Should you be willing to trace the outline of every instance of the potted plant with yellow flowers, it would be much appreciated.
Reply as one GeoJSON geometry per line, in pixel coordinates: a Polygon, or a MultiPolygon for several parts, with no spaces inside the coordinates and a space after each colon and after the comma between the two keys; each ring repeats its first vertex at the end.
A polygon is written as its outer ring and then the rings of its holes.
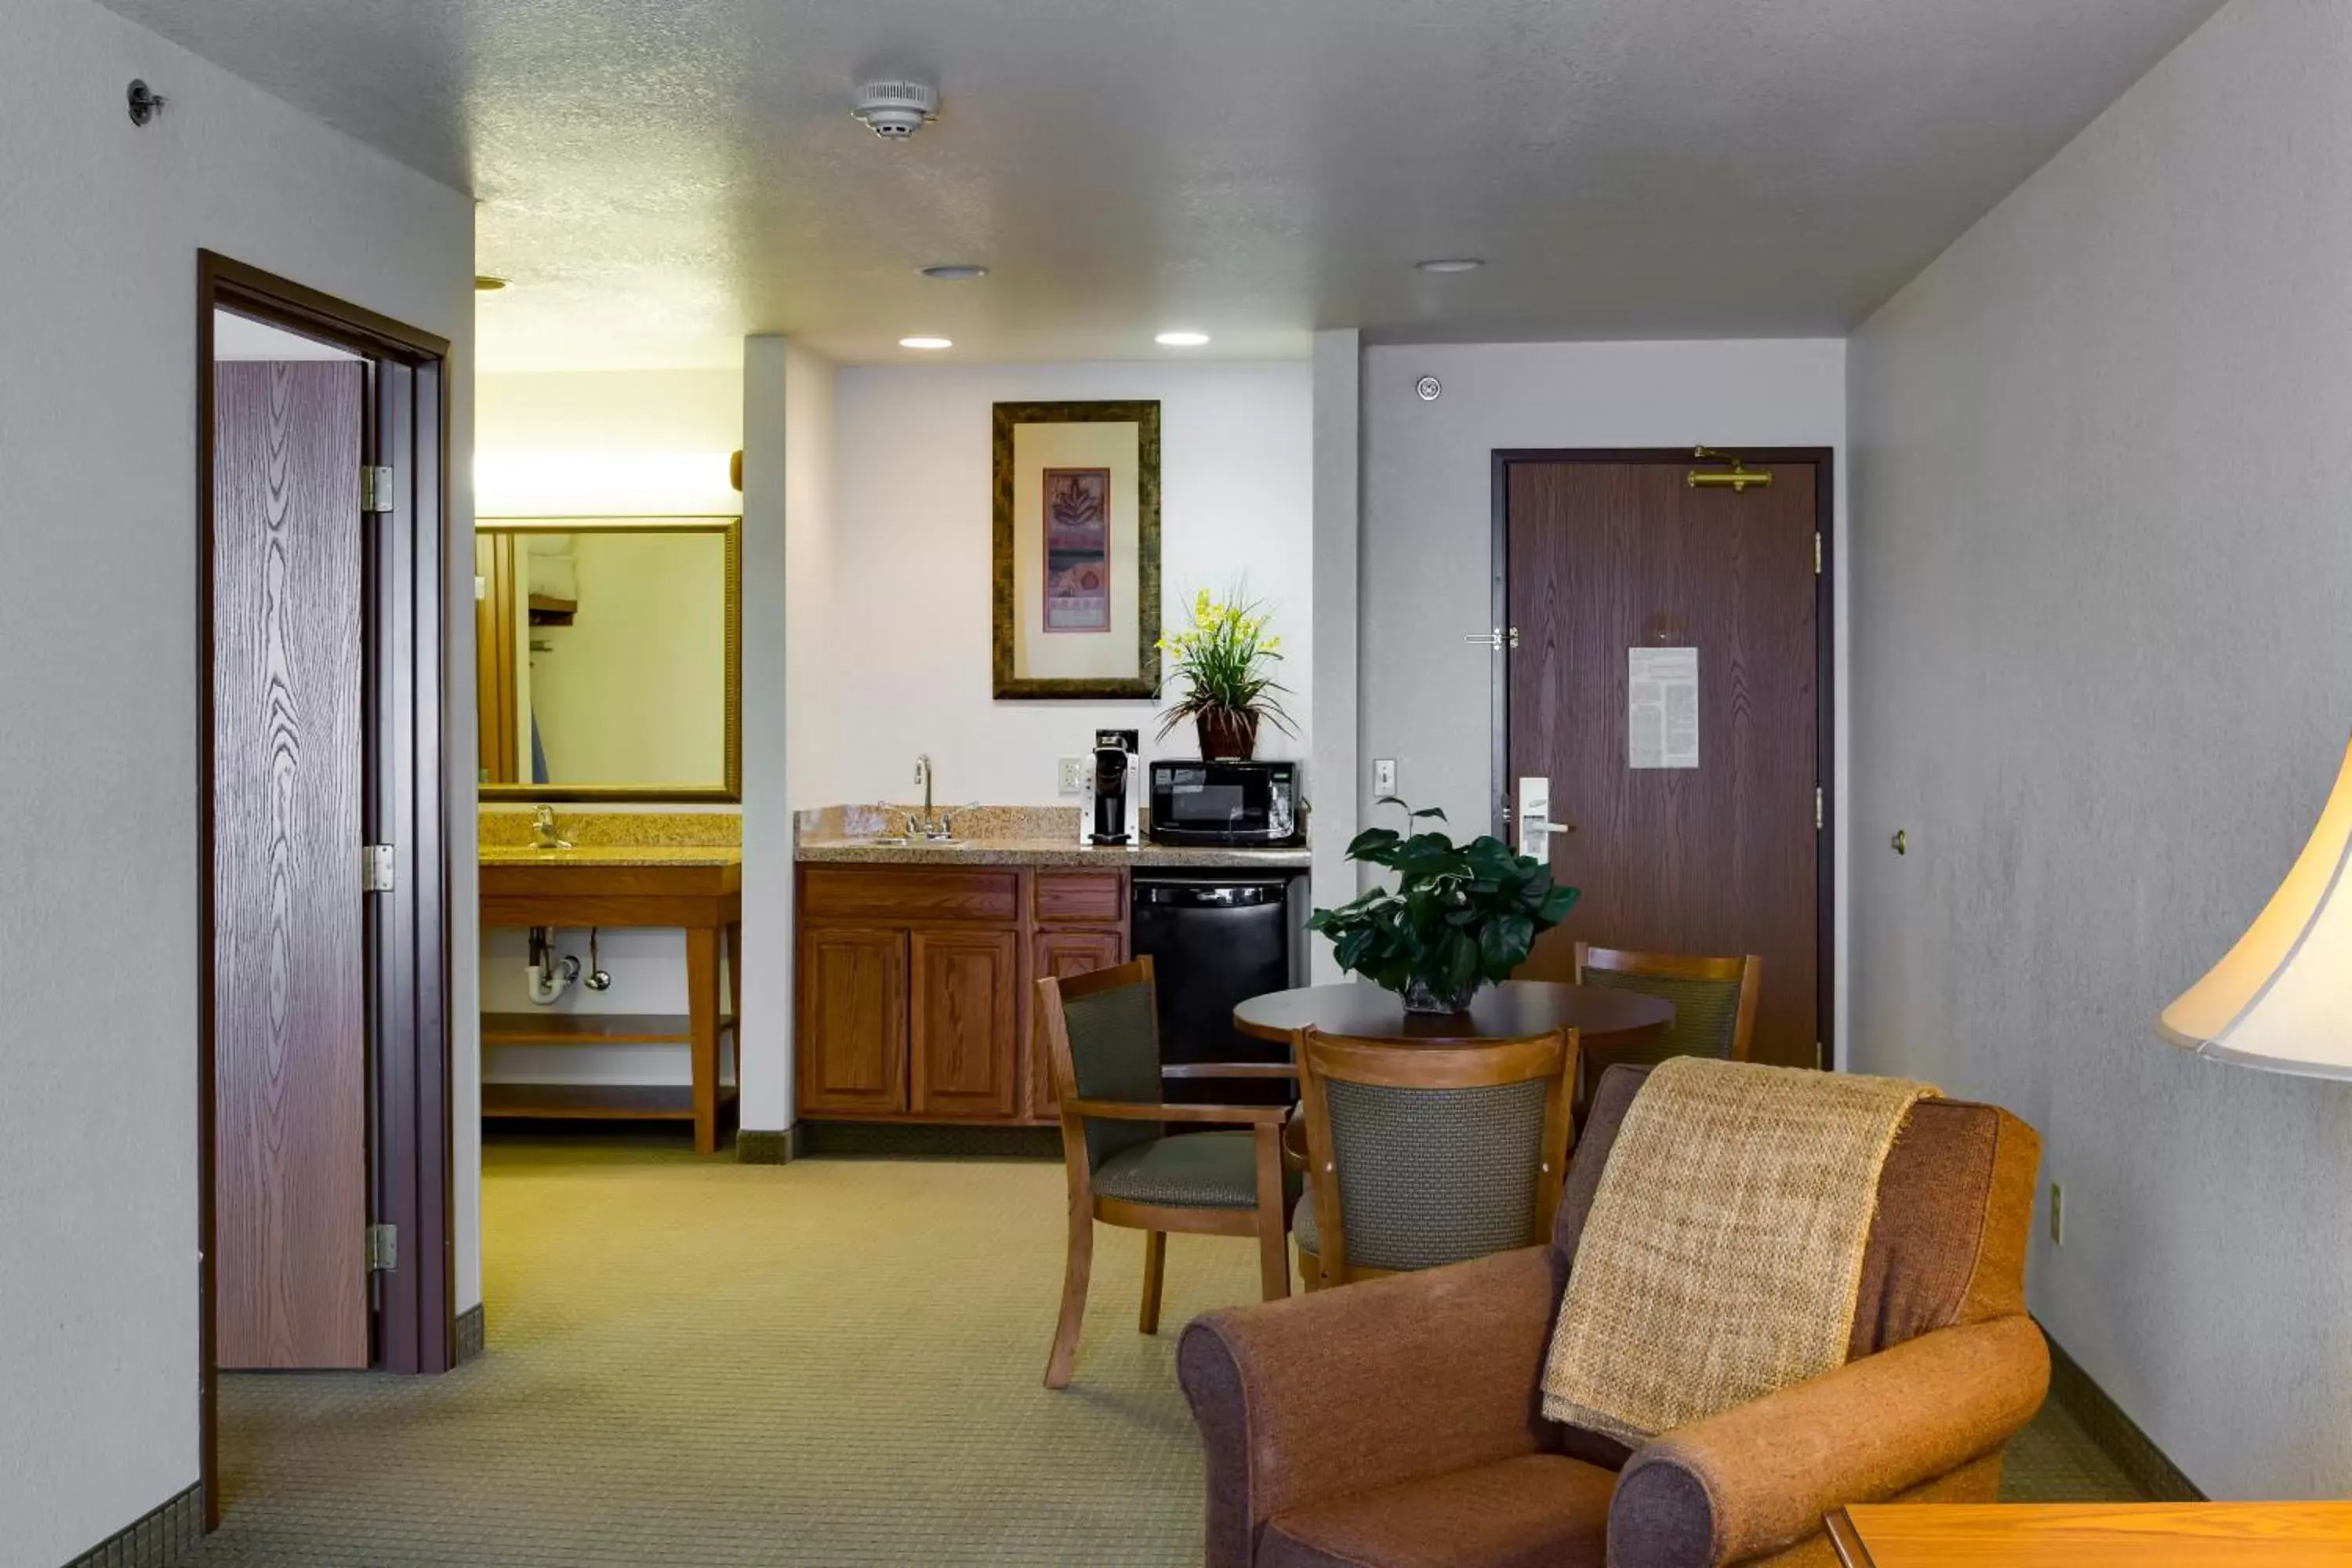
{"type": "Polygon", "coordinates": [[[1160,736],[1164,738],[1188,719],[1194,722],[1203,760],[1248,759],[1253,755],[1261,721],[1269,720],[1285,732],[1296,732],[1277,697],[1287,690],[1273,679],[1273,668],[1282,659],[1280,637],[1266,635],[1269,617],[1259,602],[1244,599],[1237,590],[1229,601],[1216,600],[1205,587],[1194,597],[1191,626],[1157,645],[1189,688],[1182,699],[1166,710],[1160,736]]]}

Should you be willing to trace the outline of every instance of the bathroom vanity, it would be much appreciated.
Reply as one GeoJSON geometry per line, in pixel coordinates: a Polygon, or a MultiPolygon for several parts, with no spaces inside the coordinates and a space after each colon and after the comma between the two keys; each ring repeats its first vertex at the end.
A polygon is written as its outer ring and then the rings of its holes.
{"type": "Polygon", "coordinates": [[[509,1045],[568,1046],[677,1043],[689,1047],[690,1086],[485,1083],[482,1091],[485,1119],[607,1119],[691,1121],[698,1152],[717,1150],[723,1115],[732,1110],[735,1089],[720,1082],[720,1037],[733,1038],[740,1001],[740,847],[733,845],[596,844],[554,848],[485,844],[480,850],[481,919],[484,926],[571,928],[681,928],[685,931],[688,1012],[684,1016],[564,1012],[488,1013],[480,1019],[484,1049],[509,1045]],[[721,940],[728,954],[726,1005],[721,1008],[721,940]]]}

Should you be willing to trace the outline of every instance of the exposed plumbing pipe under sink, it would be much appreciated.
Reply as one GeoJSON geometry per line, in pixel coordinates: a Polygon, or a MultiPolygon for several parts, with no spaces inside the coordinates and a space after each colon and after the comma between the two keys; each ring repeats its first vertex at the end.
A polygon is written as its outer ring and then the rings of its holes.
{"type": "Polygon", "coordinates": [[[555,953],[551,928],[531,927],[529,933],[528,991],[530,1002],[539,1006],[552,1005],[581,975],[581,961],[574,955],[555,953]]]}

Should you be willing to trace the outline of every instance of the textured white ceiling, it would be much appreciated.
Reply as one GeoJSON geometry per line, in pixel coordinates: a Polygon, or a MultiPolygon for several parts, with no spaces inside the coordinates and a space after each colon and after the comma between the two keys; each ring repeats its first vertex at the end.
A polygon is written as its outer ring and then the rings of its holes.
{"type": "Polygon", "coordinates": [[[1356,325],[1384,340],[1832,334],[1852,327],[2218,7],[2218,0],[108,0],[116,8],[408,163],[480,196],[479,267],[514,280],[479,309],[480,362],[498,369],[731,364],[747,331],[786,331],[845,361],[900,358],[899,335],[946,333],[959,360],[1150,357],[1156,329],[1192,325],[1215,334],[1210,354],[1298,353],[1310,328],[1356,325]],[[847,118],[850,86],[866,72],[929,73],[944,90],[942,120],[908,144],[886,144],[847,118]],[[994,269],[984,282],[941,285],[915,276],[922,263],[970,260],[994,269]],[[1486,256],[1485,271],[1444,279],[1412,271],[1417,257],[1486,256]]]}

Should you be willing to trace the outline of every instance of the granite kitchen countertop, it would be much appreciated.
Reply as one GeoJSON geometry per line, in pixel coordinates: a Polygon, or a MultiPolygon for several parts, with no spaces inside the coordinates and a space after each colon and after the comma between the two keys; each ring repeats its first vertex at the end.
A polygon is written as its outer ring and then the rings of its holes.
{"type": "Polygon", "coordinates": [[[1038,867],[1079,867],[1272,870],[1306,870],[1312,865],[1307,847],[1269,849],[1168,846],[1144,842],[1131,847],[1080,845],[1072,837],[1014,837],[960,839],[944,843],[917,838],[896,842],[858,836],[802,837],[796,847],[796,859],[807,864],[937,865],[960,863],[1038,867]]]}

